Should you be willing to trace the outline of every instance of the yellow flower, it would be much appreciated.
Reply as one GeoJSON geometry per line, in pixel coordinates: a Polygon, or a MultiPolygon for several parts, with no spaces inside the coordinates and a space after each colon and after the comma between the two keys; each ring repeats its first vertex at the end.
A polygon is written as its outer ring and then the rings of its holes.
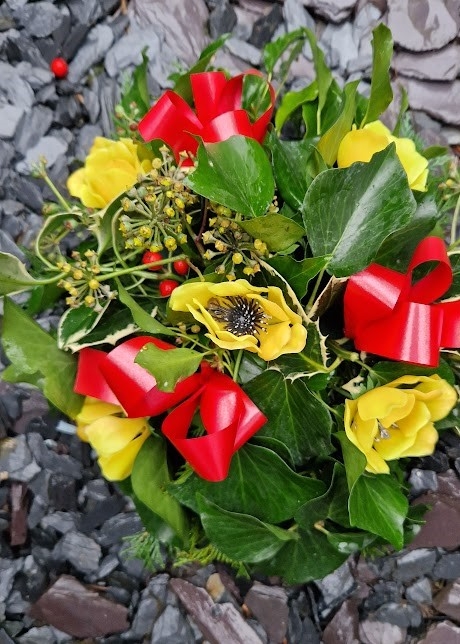
{"type": "Polygon", "coordinates": [[[115,198],[134,185],[138,179],[138,175],[148,172],[151,168],[151,160],[146,159],[140,160],[138,153],[138,146],[129,139],[121,139],[117,141],[110,140],[103,137],[96,137],[83,167],[74,172],[68,179],[67,186],[69,192],[73,197],[78,197],[85,206],[93,208],[103,208],[115,198]]]}
{"type": "Polygon", "coordinates": [[[307,333],[300,316],[292,311],[286,303],[281,289],[277,287],[255,287],[242,278],[234,281],[216,284],[204,282],[191,282],[183,284],[174,290],[170,298],[170,307],[176,311],[190,312],[197,321],[208,329],[207,337],[211,338],[215,344],[224,349],[244,349],[256,353],[265,361],[273,360],[283,354],[301,352],[305,346],[307,333]]]}
{"type": "Polygon", "coordinates": [[[337,164],[339,168],[345,168],[358,161],[369,162],[374,154],[386,148],[390,143],[394,142],[396,147],[396,153],[407,175],[410,188],[419,191],[426,191],[426,183],[428,175],[428,161],[417,151],[414,143],[411,139],[394,137],[389,130],[379,121],[375,121],[366,125],[361,129],[355,128],[346,135],[341,142],[338,151],[337,164]]]}
{"type": "Polygon", "coordinates": [[[105,478],[109,480],[121,480],[130,475],[133,467],[134,461],[142,445],[150,434],[146,418],[124,418],[121,407],[92,398],[87,397],[80,412],[76,417],[77,425],[77,434],[82,441],[89,442],[98,455],[98,462],[105,478]]]}
{"type": "Polygon", "coordinates": [[[450,412],[457,402],[457,394],[454,388],[438,375],[426,376],[417,376],[407,375],[365,393],[355,400],[346,400],[345,405],[344,424],[347,437],[367,458],[366,470],[376,474],[389,472],[387,461],[405,457],[425,456],[432,453],[439,436],[433,423],[443,418],[450,412]]]}

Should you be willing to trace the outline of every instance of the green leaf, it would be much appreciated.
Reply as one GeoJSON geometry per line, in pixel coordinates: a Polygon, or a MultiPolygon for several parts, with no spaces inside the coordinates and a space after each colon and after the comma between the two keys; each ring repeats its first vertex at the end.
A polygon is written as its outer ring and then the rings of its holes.
{"type": "Polygon", "coordinates": [[[269,561],[263,563],[260,567],[263,572],[268,575],[282,575],[287,584],[302,584],[322,578],[336,569],[347,559],[348,554],[338,552],[336,548],[330,544],[323,533],[314,529],[306,530],[300,528],[297,533],[299,538],[295,541],[290,541],[282,546],[272,557],[269,561]]]}
{"type": "Polygon", "coordinates": [[[408,510],[408,500],[401,490],[399,483],[389,475],[384,474],[376,475],[364,474],[357,479],[350,494],[349,508],[351,525],[378,535],[390,542],[395,548],[400,549],[404,546],[404,523],[408,510]]]}
{"type": "Polygon", "coordinates": [[[138,331],[138,327],[132,322],[132,318],[130,313],[127,309],[117,310],[116,306],[108,309],[107,314],[95,328],[84,336],[79,340],[73,343],[68,343],[65,347],[73,352],[78,351],[85,347],[107,344],[114,346],[120,340],[138,331]]]}
{"type": "Polygon", "coordinates": [[[226,140],[218,143],[206,143],[199,146],[197,155],[198,161],[197,167],[185,182],[192,190],[209,199],[250,217],[257,217],[265,213],[274,196],[274,180],[270,163],[264,150],[257,141],[241,136],[233,136],[226,140]]]}
{"type": "Polygon", "coordinates": [[[399,88],[401,96],[400,102],[400,106],[395,126],[392,133],[397,138],[400,134],[400,132],[405,115],[409,107],[408,93],[405,88],[401,85],[399,88]]]}
{"type": "Polygon", "coordinates": [[[42,390],[47,399],[57,408],[72,419],[79,412],[83,398],[73,392],[77,363],[76,357],[59,349],[55,340],[8,298],[5,297],[2,341],[5,353],[15,368],[3,372],[3,379],[13,382],[30,382],[30,376],[34,376],[33,380],[42,390]],[[37,372],[41,374],[42,378],[36,378],[37,372]]]}
{"type": "Polygon", "coordinates": [[[121,104],[128,113],[131,111],[131,103],[136,103],[140,112],[140,119],[147,112],[150,106],[150,97],[147,82],[147,69],[149,60],[146,54],[147,48],[146,46],[142,51],[142,63],[136,67],[133,73],[131,82],[129,87],[122,97],[121,104]]]}
{"type": "Polygon", "coordinates": [[[148,313],[136,302],[125,288],[121,284],[117,279],[117,285],[118,297],[121,303],[125,305],[130,311],[134,321],[141,330],[154,335],[164,335],[175,336],[174,332],[169,328],[157,321],[153,316],[148,313]]]}
{"type": "Polygon", "coordinates": [[[318,149],[326,163],[331,166],[337,161],[337,154],[340,143],[344,137],[351,129],[355,115],[355,97],[359,81],[355,81],[345,85],[342,110],[338,118],[334,123],[320,139],[318,143],[318,149]]]}
{"type": "Polygon", "coordinates": [[[315,148],[309,140],[293,141],[283,141],[274,133],[270,132],[267,137],[267,146],[271,152],[273,169],[277,188],[283,200],[287,202],[294,210],[299,210],[303,202],[307,190],[313,178],[309,175],[307,165],[315,148]]]}
{"type": "Polygon", "coordinates": [[[324,54],[318,46],[316,40],[314,33],[310,30],[306,28],[306,34],[311,46],[315,71],[315,76],[318,87],[318,102],[316,124],[317,122],[317,134],[320,134],[322,130],[321,125],[322,111],[326,104],[326,101],[329,89],[333,80],[332,74],[325,61],[324,54]]]}
{"type": "Polygon", "coordinates": [[[426,197],[418,204],[415,212],[407,225],[393,233],[385,239],[376,256],[375,261],[388,267],[402,272],[406,271],[414,251],[421,240],[430,234],[438,221],[442,218],[443,214],[437,207],[435,201],[430,197],[426,197]]]}
{"type": "Polygon", "coordinates": [[[298,538],[296,534],[267,523],[246,514],[226,511],[208,500],[198,493],[198,505],[202,524],[206,534],[211,542],[222,552],[236,561],[242,561],[250,563],[256,563],[273,557],[285,542],[298,538]]]}
{"type": "Polygon", "coordinates": [[[389,235],[407,224],[416,210],[416,203],[408,184],[406,174],[396,154],[394,143],[382,151],[375,154],[369,163],[355,163],[350,168],[328,170],[318,175],[311,185],[306,195],[303,206],[303,216],[308,239],[314,256],[332,255],[327,270],[337,277],[348,276],[363,269],[373,261],[383,240],[389,235]]]}
{"type": "Polygon", "coordinates": [[[166,351],[157,347],[153,343],[149,343],[140,350],[134,361],[152,374],[156,380],[158,389],[167,392],[173,392],[178,381],[182,380],[196,372],[203,358],[202,353],[186,348],[176,348],[166,351]]]}
{"type": "Polygon", "coordinates": [[[330,257],[318,257],[308,258],[298,261],[290,256],[274,256],[266,262],[275,269],[284,279],[288,281],[299,300],[304,297],[307,291],[310,280],[321,272],[326,266],[330,257]]]}
{"type": "Polygon", "coordinates": [[[287,92],[282,98],[275,115],[275,127],[278,134],[287,120],[296,110],[306,103],[311,103],[317,99],[318,95],[318,87],[316,81],[313,81],[310,85],[300,90],[287,92]]]}
{"type": "Polygon", "coordinates": [[[270,251],[274,252],[281,251],[289,247],[304,236],[305,232],[304,228],[291,219],[277,213],[273,213],[258,217],[254,219],[240,222],[237,223],[250,235],[254,238],[258,238],[265,242],[270,251]]]}
{"type": "Polygon", "coordinates": [[[170,483],[165,440],[158,436],[152,435],[144,443],[135,460],[131,476],[133,491],[140,501],[169,525],[186,545],[189,539],[187,518],[184,509],[168,491],[168,487],[170,483]]]}
{"type": "Polygon", "coordinates": [[[375,541],[376,537],[375,535],[365,532],[344,532],[338,533],[334,532],[330,532],[326,535],[329,543],[340,553],[347,555],[362,551],[363,549],[367,547],[375,541]]]}
{"type": "Polygon", "coordinates": [[[455,385],[455,379],[451,369],[446,361],[441,360],[439,366],[435,368],[425,367],[404,363],[385,361],[378,362],[372,367],[372,371],[378,376],[381,384],[385,384],[405,375],[421,375],[428,376],[437,374],[452,385],[455,385]]]}
{"type": "Polygon", "coordinates": [[[268,418],[268,422],[259,430],[259,435],[275,438],[284,444],[290,452],[294,465],[300,465],[310,458],[327,455],[331,450],[330,438],[332,423],[327,407],[311,393],[301,378],[294,380],[286,380],[279,371],[268,370],[245,385],[246,393],[268,418]]]}
{"type": "Polygon", "coordinates": [[[299,41],[302,46],[306,37],[306,33],[304,28],[300,28],[290,32],[265,45],[262,52],[262,57],[263,63],[268,75],[272,75],[276,65],[288,48],[299,41]]]}
{"type": "Polygon", "coordinates": [[[190,75],[193,73],[198,73],[206,71],[217,51],[224,45],[225,41],[229,38],[230,34],[224,34],[210,44],[202,51],[198,60],[187,72],[179,77],[176,82],[173,89],[180,96],[191,105],[193,101],[193,97],[190,80],[190,75]]]}
{"type": "Polygon", "coordinates": [[[112,224],[114,218],[121,207],[121,200],[127,195],[124,193],[119,195],[103,209],[93,214],[94,223],[88,228],[92,231],[96,238],[98,243],[97,255],[101,255],[106,250],[112,247],[113,243],[112,230],[112,224]]]}
{"type": "Polygon", "coordinates": [[[445,296],[446,298],[451,297],[457,297],[460,293],[460,252],[456,250],[455,254],[451,254],[449,257],[453,273],[453,282],[451,287],[445,296]]]}
{"type": "Polygon", "coordinates": [[[340,440],[347,479],[348,489],[350,492],[358,479],[364,473],[367,460],[364,454],[349,440],[344,431],[340,431],[335,436],[340,440]]]}
{"type": "Polygon", "coordinates": [[[174,497],[197,513],[198,509],[196,494],[199,493],[225,510],[247,514],[270,523],[280,523],[293,517],[298,508],[308,500],[324,493],[325,487],[321,481],[296,474],[279,456],[269,449],[257,445],[247,444],[233,456],[229,474],[224,481],[212,484],[193,473],[183,483],[171,485],[170,490],[174,497]]]}
{"type": "Polygon", "coordinates": [[[61,318],[58,327],[58,346],[61,348],[70,348],[70,345],[76,345],[96,326],[110,303],[111,302],[107,301],[102,311],[97,312],[93,309],[88,307],[84,304],[74,309],[67,309],[61,318]]]}
{"type": "Polygon", "coordinates": [[[367,123],[375,121],[386,109],[390,104],[393,98],[393,94],[391,85],[389,72],[393,53],[393,44],[392,35],[390,29],[381,22],[373,31],[372,47],[373,51],[373,66],[372,70],[370,95],[367,110],[361,123],[360,129],[367,123]]]}
{"type": "Polygon", "coordinates": [[[0,252],[0,296],[23,291],[34,287],[41,283],[34,279],[27,271],[23,263],[15,256],[8,253],[0,252]]]}

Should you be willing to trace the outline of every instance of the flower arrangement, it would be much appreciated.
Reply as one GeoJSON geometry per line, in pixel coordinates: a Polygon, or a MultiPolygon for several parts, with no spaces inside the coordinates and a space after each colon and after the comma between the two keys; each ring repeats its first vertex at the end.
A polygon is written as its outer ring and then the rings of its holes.
{"type": "Polygon", "coordinates": [[[311,32],[302,28],[266,46],[263,57],[266,74],[251,70],[234,78],[208,68],[223,38],[204,51],[199,61],[151,106],[146,80],[146,59],[138,68],[115,113],[117,139],[96,138],[83,166],[68,177],[69,200],[49,181],[44,161],[35,170],[56,194],[56,202],[45,206],[43,224],[27,267],[11,254],[0,253],[0,294],[30,293],[24,307],[5,297],[2,345],[10,361],[3,379],[40,386],[51,404],[76,422],[78,436],[95,450],[103,475],[131,495],[146,528],[142,540],[154,565],[165,550],[175,562],[223,560],[243,571],[280,575],[291,584],[323,577],[357,550],[407,545],[422,521],[421,506],[410,506],[404,459],[432,454],[440,431],[458,425],[457,393],[460,370],[460,301],[458,220],[460,179],[457,165],[442,148],[425,148],[408,127],[406,97],[392,132],[379,120],[393,98],[389,75],[392,46],[391,32],[382,24],[373,33],[373,71],[369,97],[359,94],[357,81],[338,87],[311,32]],[[304,89],[284,92],[288,66],[307,41],[311,44],[317,78],[304,89]],[[33,318],[50,305],[62,314],[56,333],[46,333],[33,318]]]}

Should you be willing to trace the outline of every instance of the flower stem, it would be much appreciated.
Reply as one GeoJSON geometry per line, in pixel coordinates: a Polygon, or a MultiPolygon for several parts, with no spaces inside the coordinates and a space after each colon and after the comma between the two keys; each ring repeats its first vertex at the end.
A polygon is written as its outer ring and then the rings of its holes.
{"type": "Polygon", "coordinates": [[[241,363],[243,356],[243,349],[240,349],[238,352],[233,372],[233,379],[236,383],[237,381],[238,375],[241,363]]]}
{"type": "Polygon", "coordinates": [[[453,246],[456,244],[457,234],[458,221],[460,213],[460,196],[459,194],[453,215],[451,227],[450,240],[450,245],[453,246]]]}
{"type": "Polygon", "coordinates": [[[312,293],[307,304],[306,308],[307,312],[311,309],[314,303],[317,294],[323,277],[325,273],[325,269],[323,269],[319,273],[312,293]]]}
{"type": "MultiPolygon", "coordinates": [[[[102,275],[99,279],[100,281],[110,279],[124,275],[134,273],[139,273],[139,272],[149,268],[151,266],[159,266],[172,263],[177,260],[187,259],[187,255],[181,254],[173,257],[144,264],[141,266],[138,265],[115,271],[111,273],[102,275]]],[[[160,279],[164,279],[166,276],[162,274],[160,279]]],[[[145,275],[148,276],[147,272],[145,275]]]]}

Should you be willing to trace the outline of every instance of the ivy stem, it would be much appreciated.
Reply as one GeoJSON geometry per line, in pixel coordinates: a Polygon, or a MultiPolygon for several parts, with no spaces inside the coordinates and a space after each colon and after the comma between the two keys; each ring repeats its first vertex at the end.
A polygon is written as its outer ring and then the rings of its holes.
{"type": "Polygon", "coordinates": [[[456,244],[457,236],[457,231],[458,221],[460,213],[460,196],[459,194],[453,215],[451,227],[450,242],[451,247],[456,244]]]}
{"type": "Polygon", "coordinates": [[[238,375],[241,363],[243,356],[243,349],[240,349],[238,352],[233,372],[233,381],[237,382],[238,375]]]}
{"type": "Polygon", "coordinates": [[[42,178],[53,193],[56,197],[64,209],[71,212],[71,207],[69,203],[68,203],[57,189],[45,171],[43,170],[40,174],[42,178]]]}
{"type": "MultiPolygon", "coordinates": [[[[187,259],[187,255],[181,253],[180,255],[162,260],[157,261],[144,264],[141,266],[138,265],[115,271],[111,273],[102,275],[99,279],[101,281],[105,280],[110,279],[124,275],[138,272],[147,269],[151,266],[159,266],[172,263],[177,260],[187,259]]],[[[164,278],[165,274],[160,277],[164,278]]]]}
{"type": "Polygon", "coordinates": [[[312,307],[314,302],[320,286],[323,277],[325,273],[325,269],[322,269],[318,275],[313,291],[306,306],[307,313],[312,307]]]}

